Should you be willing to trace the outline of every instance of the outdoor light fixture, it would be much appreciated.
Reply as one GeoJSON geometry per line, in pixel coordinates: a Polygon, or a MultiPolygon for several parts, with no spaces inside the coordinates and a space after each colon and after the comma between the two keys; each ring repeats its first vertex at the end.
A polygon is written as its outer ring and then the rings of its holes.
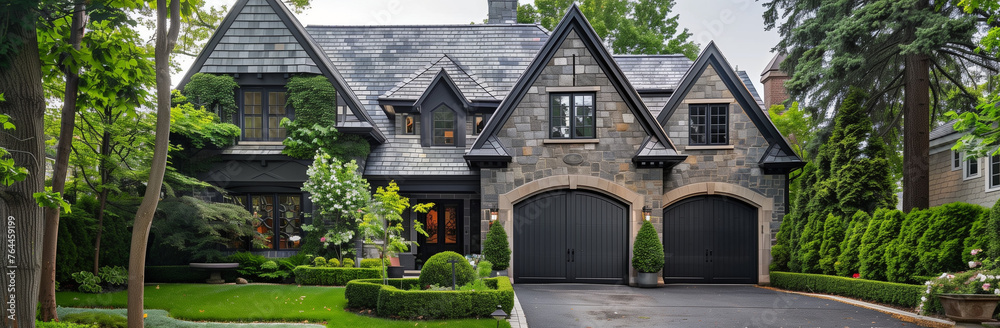
{"type": "Polygon", "coordinates": [[[503,320],[506,319],[508,314],[504,311],[503,310],[501,305],[497,305],[497,310],[492,313],[491,314],[492,317],[497,320],[497,327],[499,327],[499,323],[503,320]]]}
{"type": "Polygon", "coordinates": [[[651,219],[651,210],[648,206],[644,206],[642,209],[642,215],[645,220],[648,221],[651,219]]]}
{"type": "Polygon", "coordinates": [[[498,214],[499,210],[496,208],[491,208],[490,211],[490,218],[491,222],[496,221],[498,218],[498,214]]]}

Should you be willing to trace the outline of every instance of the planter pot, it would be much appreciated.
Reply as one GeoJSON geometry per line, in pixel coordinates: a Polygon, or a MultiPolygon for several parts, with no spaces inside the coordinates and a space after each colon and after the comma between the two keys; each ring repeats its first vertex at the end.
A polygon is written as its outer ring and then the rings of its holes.
{"type": "Polygon", "coordinates": [[[649,288],[658,286],[658,278],[659,274],[654,272],[655,273],[650,273],[638,272],[637,276],[636,281],[638,287],[649,288]]]}
{"type": "Polygon", "coordinates": [[[387,269],[388,278],[403,278],[404,272],[404,267],[402,266],[388,266],[387,269]]]}
{"type": "Polygon", "coordinates": [[[507,276],[507,270],[505,269],[503,270],[492,270],[490,276],[491,278],[499,276],[507,276]]]}
{"type": "Polygon", "coordinates": [[[945,310],[946,317],[958,322],[993,322],[992,315],[997,306],[1000,301],[1000,296],[995,295],[977,294],[942,294],[937,296],[945,310]]]}

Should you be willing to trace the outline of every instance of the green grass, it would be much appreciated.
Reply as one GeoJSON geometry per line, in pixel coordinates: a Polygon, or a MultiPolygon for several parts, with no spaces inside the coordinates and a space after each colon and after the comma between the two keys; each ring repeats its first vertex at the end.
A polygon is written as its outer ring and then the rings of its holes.
{"type": "MultiPolygon", "coordinates": [[[[330,327],[496,327],[496,321],[491,318],[479,319],[420,321],[402,321],[368,317],[344,311],[345,301],[343,287],[298,286],[294,285],[219,285],[197,284],[162,284],[145,288],[145,309],[165,309],[172,317],[183,320],[225,322],[297,322],[327,322],[330,327]]],[[[57,305],[65,307],[126,308],[126,291],[105,294],[89,294],[74,292],[57,292],[57,305]]],[[[503,322],[502,327],[510,327],[503,322]]]]}

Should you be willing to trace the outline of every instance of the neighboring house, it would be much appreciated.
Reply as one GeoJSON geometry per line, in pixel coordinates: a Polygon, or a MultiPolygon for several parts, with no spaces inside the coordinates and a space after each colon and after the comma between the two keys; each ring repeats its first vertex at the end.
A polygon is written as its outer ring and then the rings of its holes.
{"type": "Polygon", "coordinates": [[[636,273],[630,268],[631,245],[646,213],[662,233],[667,260],[663,275],[666,282],[716,282],[767,283],[771,244],[786,208],[788,173],[804,165],[767,117],[746,73],[734,71],[715,45],[710,43],[694,62],[680,55],[612,56],[575,5],[551,33],[536,25],[514,24],[516,0],[490,0],[490,22],[480,25],[378,26],[302,26],[279,0],[238,0],[180,85],[196,72],[229,74],[237,78],[239,113],[231,119],[245,131],[238,144],[220,152],[221,161],[204,178],[240,197],[273,233],[269,256],[286,255],[297,251],[289,236],[299,235],[312,207],[301,188],[309,162],[281,156],[283,131],[273,123],[295,112],[284,105],[283,84],[294,74],[324,75],[337,87],[338,130],[366,137],[374,151],[360,164],[373,187],[396,181],[411,202],[433,202],[438,205],[428,214],[405,213],[425,224],[428,238],[409,230],[409,237],[421,245],[400,257],[406,266],[441,251],[479,253],[492,215],[507,229],[513,253],[510,273],[516,282],[571,282],[628,283],[636,273]]]}
{"type": "Polygon", "coordinates": [[[929,194],[931,207],[954,202],[963,202],[981,205],[988,208],[992,207],[1000,197],[1000,156],[990,156],[975,158],[966,158],[965,154],[951,150],[957,140],[965,134],[953,130],[954,120],[932,130],[930,134],[929,169],[931,190],[929,194]]]}

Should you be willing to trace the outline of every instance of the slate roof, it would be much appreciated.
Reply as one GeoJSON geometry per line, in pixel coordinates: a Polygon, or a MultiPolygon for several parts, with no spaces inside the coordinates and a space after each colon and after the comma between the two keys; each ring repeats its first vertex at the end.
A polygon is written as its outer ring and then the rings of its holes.
{"type": "Polygon", "coordinates": [[[785,59],[787,55],[781,54],[776,54],[767,65],[760,75],[763,76],[768,72],[773,71],[780,71],[780,65],[785,59]]]}
{"type": "Polygon", "coordinates": [[[746,71],[736,71],[737,75],[739,76],[742,81],[744,85],[748,90],[758,105],[760,107],[766,111],[768,108],[763,108],[764,104],[754,85],[752,81],[749,77],[746,71]]]}
{"type": "Polygon", "coordinates": [[[201,71],[205,73],[304,73],[321,74],[320,70],[271,6],[263,0],[249,0],[241,12],[235,17],[235,21],[225,33],[216,47],[209,55],[201,71]]]}
{"type": "Polygon", "coordinates": [[[694,62],[683,55],[618,55],[613,57],[618,65],[636,90],[673,90],[679,84],[681,79],[686,71],[691,65],[694,62]]]}
{"type": "Polygon", "coordinates": [[[447,54],[414,72],[412,76],[401,82],[397,83],[395,87],[379,97],[380,99],[401,100],[416,100],[421,97],[439,72],[445,71],[469,103],[474,100],[499,100],[494,94],[492,88],[473,73],[451,59],[447,54]]]}
{"type": "Polygon", "coordinates": [[[933,140],[950,135],[956,132],[953,127],[957,120],[953,120],[948,122],[947,122],[936,128],[930,131],[929,135],[929,139],[933,140]]]}
{"type": "MultiPolygon", "coordinates": [[[[480,82],[496,99],[503,99],[548,38],[546,31],[537,25],[506,24],[502,25],[471,25],[342,26],[307,26],[306,30],[323,50],[364,104],[368,113],[387,136],[389,142],[373,149],[365,172],[367,176],[446,175],[478,175],[477,171],[470,170],[463,160],[465,149],[449,147],[421,147],[417,138],[396,137],[393,121],[378,107],[378,99],[403,81],[416,79],[415,73],[441,60],[446,55],[449,60],[463,68],[469,77],[480,82]]],[[[459,78],[449,72],[457,84],[459,78]]]]}

